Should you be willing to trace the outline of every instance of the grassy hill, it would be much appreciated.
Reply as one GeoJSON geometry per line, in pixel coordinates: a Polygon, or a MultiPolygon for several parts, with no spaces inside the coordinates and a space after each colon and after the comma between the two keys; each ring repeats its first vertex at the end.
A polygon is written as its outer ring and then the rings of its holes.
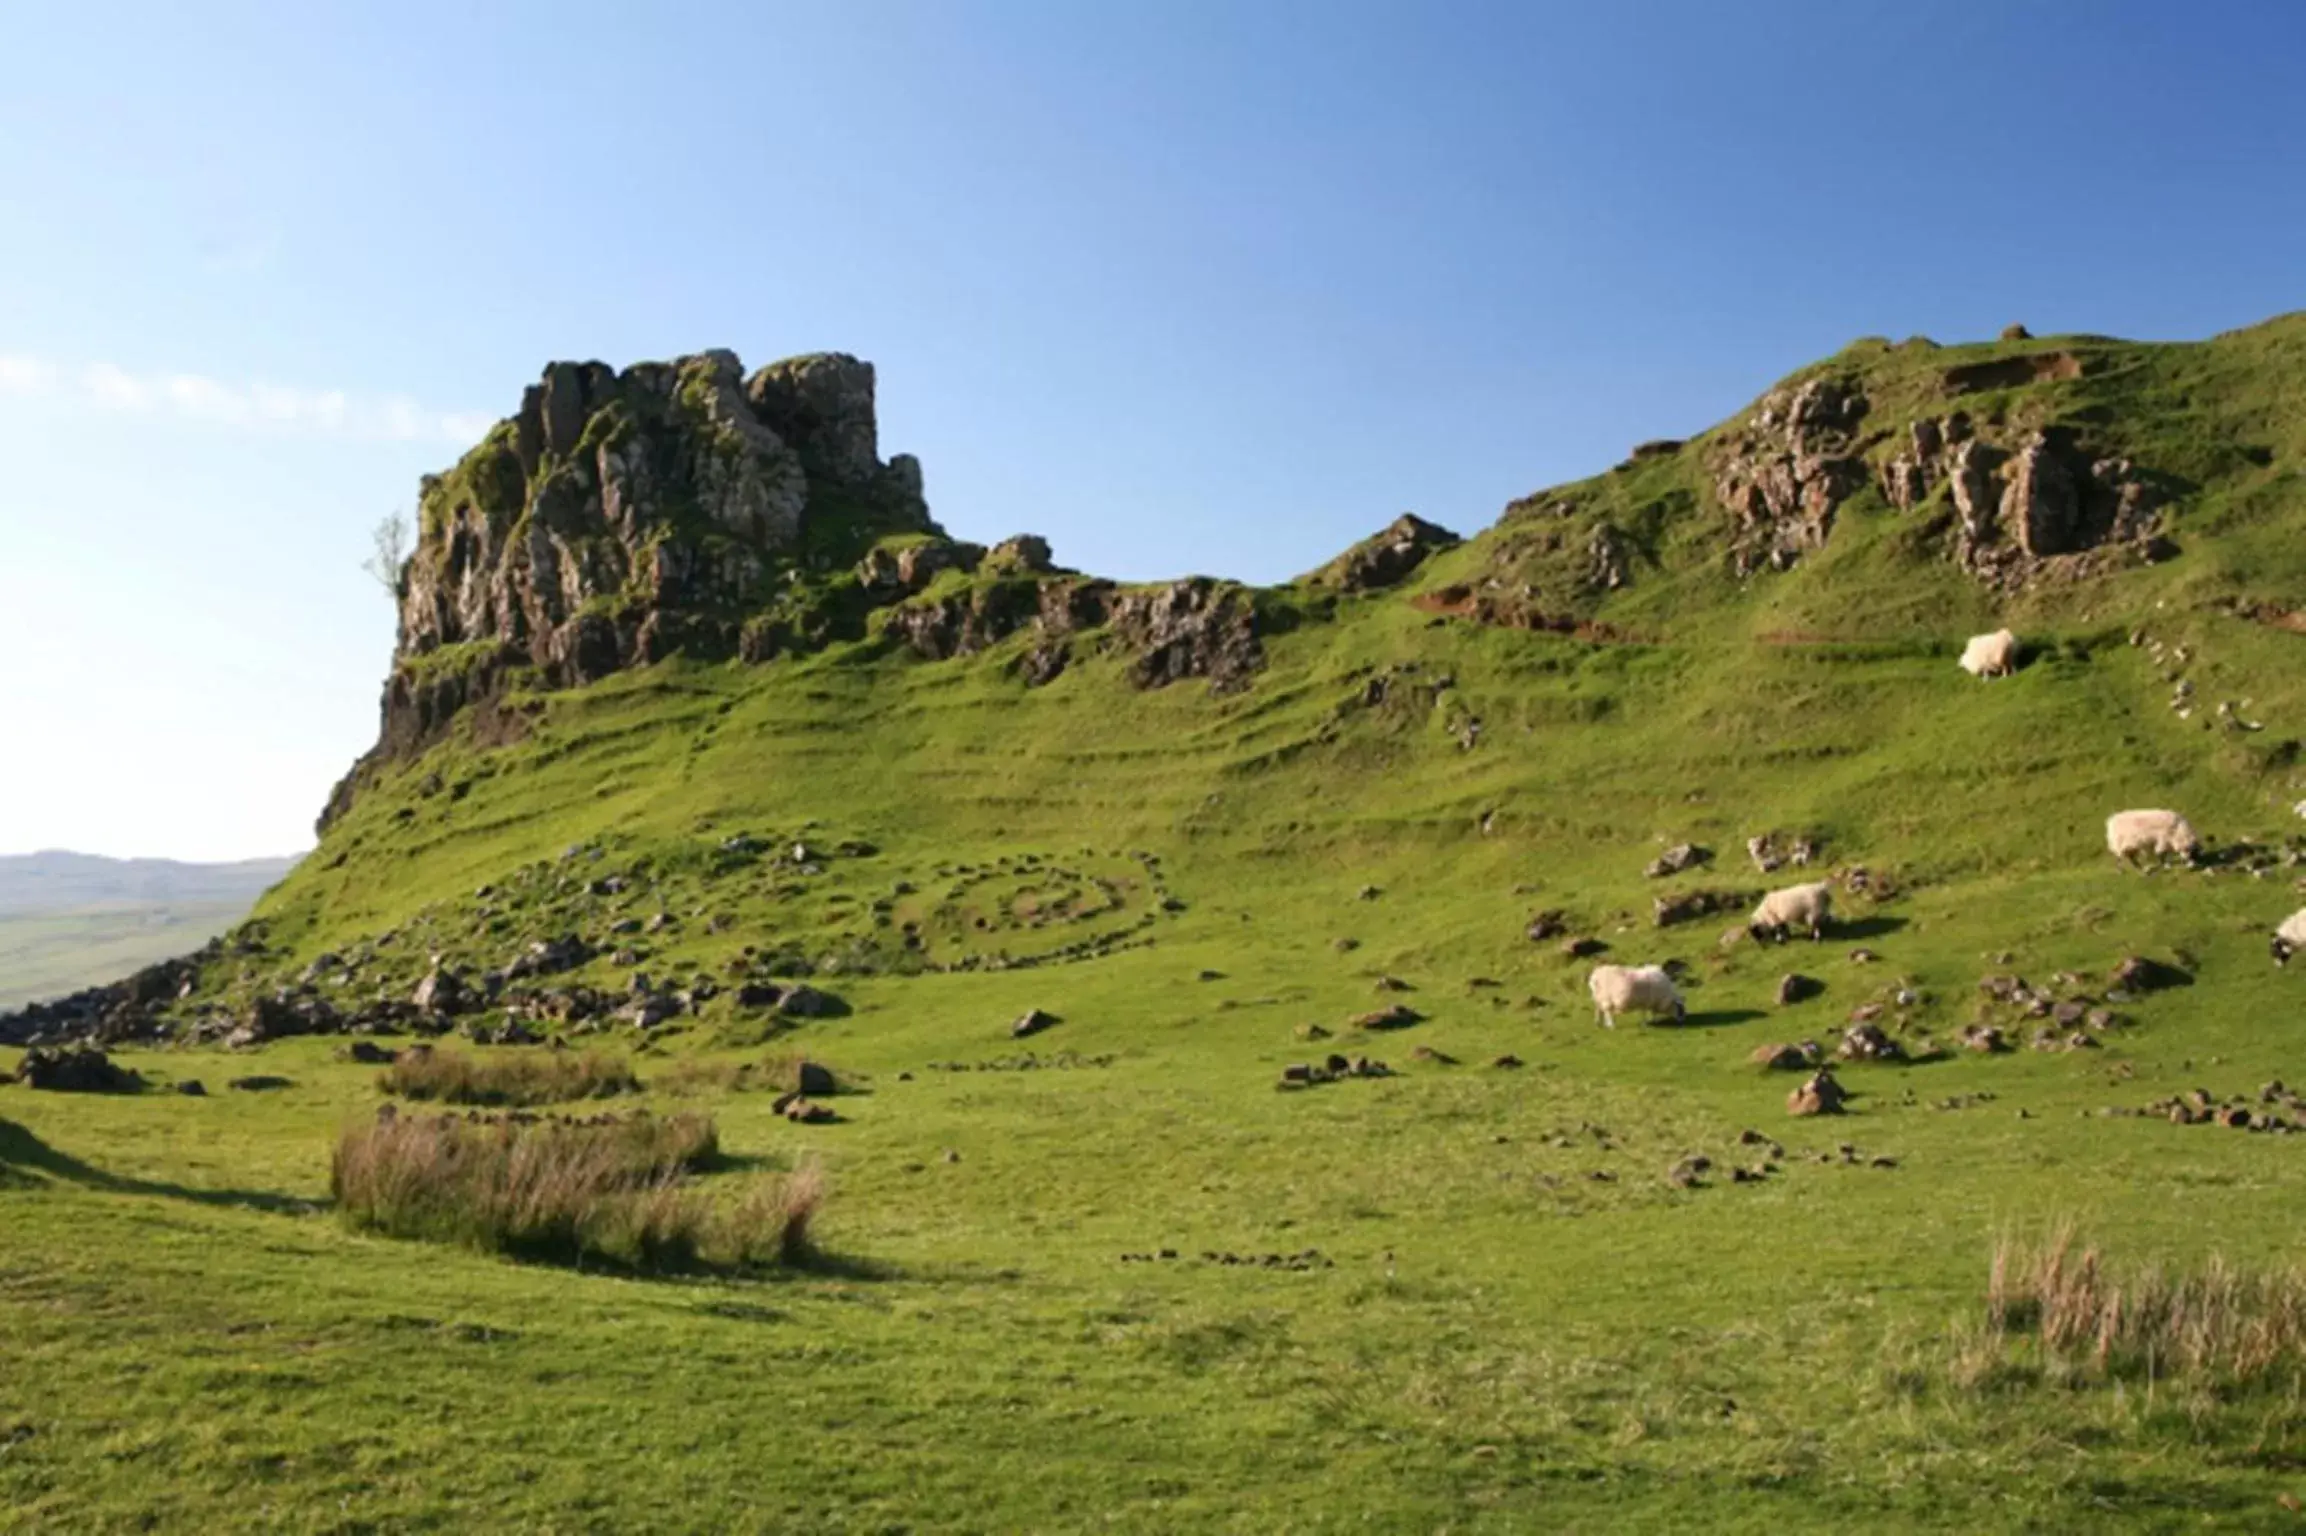
{"type": "Polygon", "coordinates": [[[2297,905],[2306,593],[2306,319],[2192,344],[2017,338],[1977,348],[1859,342],[1711,432],[1529,499],[1389,588],[1314,581],[1251,595],[1260,663],[1242,687],[1144,686],[1141,647],[1089,624],[1052,681],[1027,664],[1049,634],[1022,625],[943,661],[906,644],[906,609],[992,613],[1014,574],[960,570],[760,663],[679,655],[572,687],[529,673],[417,752],[381,758],[175,1016],[196,1036],[297,985],[347,1017],[404,1000],[440,957],[474,977],[570,933],[593,953],[549,983],[614,1005],[530,1030],[632,1051],[652,1108],[710,1108],[734,1157],[827,1170],[826,1268],[744,1280],[573,1272],[352,1232],[326,1216],[330,1136],[380,1102],[374,1075],[323,1038],[120,1052],[157,1081],[206,1078],[207,1099],[0,1093],[0,1354],[0,1491],[35,1522],[596,1525],[990,1528],[2060,1528],[2088,1522],[2267,1524],[2301,1488],[2296,1360],[2262,1381],[2124,1376],[1979,1342],[1994,1243],[2071,1223],[2122,1262],[2294,1264],[2300,1139],[2130,1113],[2199,1087],[2227,1100],[2301,1071],[2287,1035],[2300,979],[2268,965],[2265,935],[2297,905]],[[1796,1120],[1756,1046],[1839,1039],[1865,1008],[1912,1059],[1842,1065],[1849,1114],[1796,1120]],[[1691,1015],[1683,1026],[1595,1028],[1573,935],[1626,962],[1679,962],[1691,1015]],[[854,1084],[833,1124],[793,1124],[695,1065],[755,1061],[772,1048],[830,1063],[854,1084]],[[1959,412],[1967,436],[2050,482],[1982,528],[1944,447],[1891,495],[1892,463],[1959,412]],[[2213,843],[2201,870],[2125,874],[2104,850],[2104,816],[2131,805],[2180,807],[2213,843]],[[1767,946],[1727,933],[1765,887],[1833,876],[1842,925],[1824,945],[1767,946]],[[1966,635],[2004,621],[2030,648],[2017,677],[1980,683],[1953,665],[1966,635]],[[741,982],[805,977],[843,1010],[795,1022],[742,1004],[741,982]],[[1281,1088],[1283,1069],[1337,1051],[1383,1058],[1393,1075],[1281,1088]],[[645,1030],[624,1016],[636,971],[686,1005],[645,1030]],[[1755,870],[1749,837],[1817,844],[1808,869],[1755,870]],[[1656,903],[1717,891],[1725,910],[1661,926],[1656,903]],[[2113,974],[2136,955],[2187,983],[2144,991],[2113,974]],[[2041,993],[2040,1017],[1979,985],[2009,975],[2041,993]],[[1712,862],[1655,878],[1644,867],[1685,842],[1712,862]],[[1380,1031],[1353,1020],[1399,1002],[1418,1022],[1380,1031]],[[1033,1007],[1060,1021],[1021,1043],[1008,1022],[1033,1007]],[[221,1091],[248,1071],[290,1079],[264,1094],[221,1091]],[[1963,1049],[1981,1023],[2017,1048],[1963,1049]],[[1823,989],[1781,1004],[1789,971],[1823,989]]]}

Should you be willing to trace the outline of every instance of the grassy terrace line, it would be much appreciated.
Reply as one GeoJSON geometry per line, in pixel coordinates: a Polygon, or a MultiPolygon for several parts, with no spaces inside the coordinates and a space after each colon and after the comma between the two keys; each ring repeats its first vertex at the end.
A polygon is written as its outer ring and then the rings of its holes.
{"type": "Polygon", "coordinates": [[[2287,1334],[2306,1177],[2295,1028],[2306,967],[2270,964],[2267,935],[2304,902],[2306,613],[2306,323],[2295,317],[2191,346],[2070,338],[1941,349],[1867,342],[1813,368],[1859,381],[1882,419],[1853,450],[1875,473],[1912,417],[1961,411],[2003,438],[2059,421],[2160,479],[2168,554],[2031,584],[1990,584],[1951,558],[1961,519],[1942,481],[1901,511],[1869,480],[1792,566],[1737,576],[1709,457],[1753,416],[1527,502],[1387,591],[1265,593],[1264,665],[1241,692],[1132,686],[1133,658],[1085,640],[1045,687],[1019,674],[1029,636],[927,662],[873,634],[758,664],[678,658],[532,699],[517,742],[452,729],[426,756],[381,769],[190,998],[232,1023],[301,977],[336,1009],[409,1002],[440,954],[472,990],[545,948],[566,957],[453,1019],[438,1053],[521,1078],[596,1050],[628,1061],[638,1088],[580,1108],[710,1117],[722,1162],[676,1176],[696,1233],[648,1218],[660,1177],[586,1143],[597,1205],[509,1197],[558,1185],[495,1124],[438,1129],[327,1036],[115,1051],[151,1088],[126,1095],[0,1094],[0,1525],[1012,1530],[2004,1530],[2265,1528],[2306,1492],[2306,1420],[2287,1334]],[[1748,905],[1660,924],[1658,904],[1830,878],[1838,921],[1823,943],[1724,941],[1748,905]],[[1798,1120],[1757,1046],[1838,1048],[1857,1015],[1904,1053],[1835,1062],[1848,1112],[1798,1120]],[[1689,1022],[1597,1029],[1584,980],[1593,962],[1676,964],[1689,1022]],[[2203,868],[2124,873],[2103,845],[2110,811],[2174,807],[2210,840],[2203,868]],[[390,1237],[332,1213],[330,1150],[349,1124],[407,1190],[390,1237]],[[2120,1262],[2006,1255],[1993,1317],[1996,1242],[2068,1222],[2120,1262]],[[2030,649],[2016,676],[1981,683],[1955,666],[1966,637],[2009,623],[2030,649]],[[839,1063],[836,1121],[794,1122],[778,1109],[806,1063],[839,1063]],[[1392,1069],[1279,1092],[1284,1069],[1336,1053],[1392,1069]],[[711,1226],[763,1178],[744,1271],[711,1226]],[[1477,620],[1481,596],[1575,621],[1568,630],[1477,620]],[[789,1209],[840,1264],[781,1262],[789,1209]],[[1946,374],[2046,352],[2084,358],[2075,377],[2026,369],[1946,374]],[[1589,581],[1601,521],[1621,531],[1619,587],[1589,581]],[[1815,858],[1765,875],[1745,855],[1766,834],[1815,858]],[[784,1181],[815,1165],[839,1195],[815,1208],[784,1181]],[[507,1235],[535,1232],[554,1263],[506,1263],[507,1235]],[[1682,844],[1706,855],[1678,873],[1643,872],[1682,844]],[[2167,984],[2123,983],[2135,955],[2167,984]]]}

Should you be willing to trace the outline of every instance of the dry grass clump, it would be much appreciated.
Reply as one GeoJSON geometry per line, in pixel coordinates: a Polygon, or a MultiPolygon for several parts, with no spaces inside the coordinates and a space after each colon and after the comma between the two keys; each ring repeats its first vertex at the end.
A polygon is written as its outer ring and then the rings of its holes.
{"type": "Polygon", "coordinates": [[[642,1270],[747,1269],[802,1262],[811,1255],[810,1226],[824,1193],[821,1175],[811,1166],[787,1176],[756,1175],[734,1199],[717,1199],[690,1178],[719,1158],[718,1132],[708,1115],[553,1118],[529,1116],[396,1116],[388,1113],[342,1132],[332,1166],[332,1193],[345,1220],[360,1228],[551,1262],[596,1262],[642,1270]]]}
{"type": "Polygon", "coordinates": [[[1984,1330],[1965,1352],[1957,1377],[1972,1385],[2008,1370],[2010,1340],[2028,1340],[2043,1364],[2065,1378],[2081,1374],[2113,1379],[2191,1378],[2212,1386],[2241,1386],[2272,1380],[2295,1382],[2306,1375],[2306,1270],[2293,1265],[2245,1270],[2214,1254],[2197,1270],[2172,1274],[2155,1265],[2115,1267],[2093,1246],[2078,1246],[2071,1230],[2060,1229],[2038,1246],[2004,1238],[1995,1247],[1990,1266],[1984,1330]]]}
{"type": "Polygon", "coordinates": [[[558,1050],[484,1056],[420,1046],[405,1051],[379,1075],[379,1086],[387,1093],[414,1100],[485,1106],[520,1107],[598,1099],[641,1090],[627,1060],[597,1052],[573,1053],[558,1050]]]}

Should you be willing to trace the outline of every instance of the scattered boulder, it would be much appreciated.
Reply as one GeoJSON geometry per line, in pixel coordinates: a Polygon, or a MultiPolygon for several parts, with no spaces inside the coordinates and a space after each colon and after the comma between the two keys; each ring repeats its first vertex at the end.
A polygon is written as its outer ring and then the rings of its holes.
{"type": "Polygon", "coordinates": [[[1358,1016],[1352,1021],[1353,1027],[1363,1030],[1391,1030],[1405,1028],[1420,1022],[1422,1015],[1405,1005],[1397,1004],[1358,1016]]]}
{"type": "Polygon", "coordinates": [[[24,1054],[14,1076],[17,1082],[31,1089],[59,1092],[129,1094],[140,1092],[147,1086],[141,1074],[113,1063],[105,1052],[91,1048],[34,1048],[24,1054]]]}
{"type": "Polygon", "coordinates": [[[207,1091],[204,1084],[199,1079],[185,1079],[175,1084],[175,1091],[182,1096],[191,1097],[207,1097],[207,1091]]]}
{"type": "Polygon", "coordinates": [[[417,985],[411,997],[414,1006],[426,1012],[452,1016],[470,1010],[475,1002],[470,989],[456,972],[436,964],[417,985]]]}
{"type": "Polygon", "coordinates": [[[263,1092],[280,1090],[293,1086],[291,1079],[283,1076],[258,1074],[228,1080],[227,1087],[232,1090],[246,1092],[263,1092]]]}
{"type": "Polygon", "coordinates": [[[1895,1062],[1906,1060],[1905,1049],[1870,1020],[1855,1023],[1847,1030],[1836,1054],[1844,1061],[1895,1062]]]}
{"type": "Polygon", "coordinates": [[[1668,848],[1645,867],[1644,874],[1650,878],[1661,878],[1684,872],[1710,862],[1713,856],[1710,850],[1690,843],[1680,843],[1668,848]]]}
{"type": "Polygon", "coordinates": [[[1828,1070],[1821,1068],[1788,1095],[1787,1110],[1790,1115],[1800,1117],[1842,1113],[1847,1095],[1828,1070]]]}
{"type": "Polygon", "coordinates": [[[1024,1038],[1037,1034],[1058,1023],[1058,1016],[1038,1008],[1032,1008],[1011,1023],[1010,1033],[1013,1038],[1024,1038]]]}
{"type": "Polygon", "coordinates": [[[1699,1186],[1702,1176],[1711,1170],[1713,1165],[1709,1157],[1703,1154],[1691,1154],[1680,1159],[1669,1169],[1665,1179],[1672,1187],[1685,1189],[1699,1186]]]}
{"type": "Polygon", "coordinates": [[[1662,928],[1724,911],[1744,909],[1753,900],[1751,893],[1716,889],[1700,888],[1653,898],[1653,916],[1655,925],[1662,928]]]}
{"type": "Polygon", "coordinates": [[[797,1090],[803,1097],[830,1097],[839,1090],[835,1075],[830,1068],[820,1063],[803,1059],[797,1066],[795,1084],[797,1090]]]}
{"type": "Polygon", "coordinates": [[[1510,1053],[1495,1056],[1488,1064],[1492,1069],[1517,1069],[1524,1065],[1521,1059],[1510,1053]]]}
{"type": "Polygon", "coordinates": [[[805,1124],[831,1123],[839,1119],[837,1112],[827,1105],[802,1097],[796,1096],[784,1104],[780,1112],[789,1122],[805,1124]]]}
{"type": "Polygon", "coordinates": [[[2191,984],[2193,979],[2190,973],[2175,965],[2138,955],[2124,957],[2113,969],[2110,980],[2113,987],[2135,994],[2191,984]]]}
{"type": "Polygon", "coordinates": [[[389,1065],[397,1059],[399,1053],[366,1040],[356,1040],[347,1046],[341,1054],[346,1059],[356,1063],[375,1065],[389,1065]]]}
{"type": "Polygon", "coordinates": [[[1986,1054],[1998,1053],[2011,1049],[2002,1030],[1994,1026],[1983,1024],[1974,1024],[1962,1029],[1960,1039],[1965,1048],[1975,1052],[1986,1054]]]}
{"type": "Polygon", "coordinates": [[[1559,948],[1559,952],[1564,958],[1573,960],[1587,958],[1606,952],[1610,946],[1605,942],[1593,936],[1581,936],[1568,939],[1559,948]]]}
{"type": "Polygon", "coordinates": [[[793,1017],[809,1018],[830,1016],[842,1010],[838,1000],[830,994],[804,984],[797,984],[784,990],[776,1005],[780,1013],[793,1017]]]}
{"type": "Polygon", "coordinates": [[[1823,983],[1811,977],[1797,973],[1789,973],[1780,978],[1776,994],[1777,1003],[1781,1006],[1793,1005],[1821,994],[1824,989],[1823,983]]]}
{"type": "Polygon", "coordinates": [[[1560,909],[1549,909],[1534,914],[1527,925],[1526,934],[1530,941],[1542,943],[1566,934],[1568,930],[1567,915],[1560,909]]]}
{"type": "Polygon", "coordinates": [[[1750,1055],[1750,1061],[1766,1070],[1779,1071],[1802,1071],[1815,1066],[1822,1058],[1822,1049],[1814,1042],[1765,1044],[1756,1048],[1750,1055]]]}

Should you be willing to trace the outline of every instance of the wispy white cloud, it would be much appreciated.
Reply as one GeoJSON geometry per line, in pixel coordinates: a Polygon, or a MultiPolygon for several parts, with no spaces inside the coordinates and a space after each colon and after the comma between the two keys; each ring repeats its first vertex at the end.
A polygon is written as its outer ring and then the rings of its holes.
{"type": "Polygon", "coordinates": [[[0,352],[0,394],[115,412],[165,415],[223,428],[399,442],[442,441],[462,446],[478,441],[493,421],[481,413],[441,411],[400,396],[361,397],[334,390],[314,390],[259,383],[236,383],[195,374],[139,373],[107,362],[70,366],[37,356],[0,352]]]}

